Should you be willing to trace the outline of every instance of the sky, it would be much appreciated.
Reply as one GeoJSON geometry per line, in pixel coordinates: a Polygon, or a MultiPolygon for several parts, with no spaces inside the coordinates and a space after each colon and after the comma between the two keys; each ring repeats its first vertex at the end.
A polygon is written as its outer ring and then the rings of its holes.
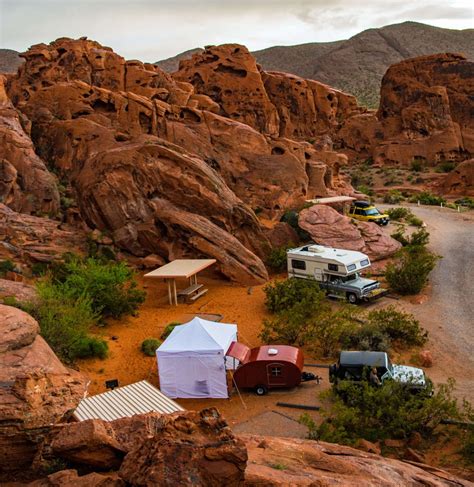
{"type": "Polygon", "coordinates": [[[354,0],[199,0],[0,0],[0,47],[24,51],[31,45],[42,42],[48,43],[59,37],[76,38],[86,36],[112,48],[125,58],[153,62],[172,56],[189,49],[207,45],[234,42],[246,45],[252,51],[276,45],[291,45],[309,42],[322,42],[346,39],[366,29],[410,20],[446,28],[459,29],[474,28],[472,0],[445,1],[425,0],[406,1],[396,0],[365,0],[361,3],[354,0]]]}

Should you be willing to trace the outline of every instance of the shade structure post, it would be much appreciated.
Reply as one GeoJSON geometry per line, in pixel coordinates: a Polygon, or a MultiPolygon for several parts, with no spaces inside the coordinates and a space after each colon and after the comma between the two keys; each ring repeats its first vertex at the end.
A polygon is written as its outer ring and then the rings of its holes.
{"type": "Polygon", "coordinates": [[[177,294],[176,283],[176,279],[173,279],[173,287],[174,303],[177,307],[178,303],[177,294]]]}
{"type": "Polygon", "coordinates": [[[170,279],[165,279],[165,280],[167,283],[168,293],[169,303],[171,306],[172,302],[171,285],[170,279]]]}

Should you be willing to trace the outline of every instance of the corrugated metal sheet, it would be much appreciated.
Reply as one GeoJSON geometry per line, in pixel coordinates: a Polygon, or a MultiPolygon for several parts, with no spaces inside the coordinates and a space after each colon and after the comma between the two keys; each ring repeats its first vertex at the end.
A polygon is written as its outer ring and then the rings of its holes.
{"type": "Polygon", "coordinates": [[[87,419],[101,419],[109,421],[125,417],[130,417],[136,414],[151,412],[168,413],[185,410],[175,402],[145,380],[139,382],[125,386],[103,393],[97,395],[84,398],[79,404],[74,414],[75,419],[79,421],[83,421],[87,419]]]}

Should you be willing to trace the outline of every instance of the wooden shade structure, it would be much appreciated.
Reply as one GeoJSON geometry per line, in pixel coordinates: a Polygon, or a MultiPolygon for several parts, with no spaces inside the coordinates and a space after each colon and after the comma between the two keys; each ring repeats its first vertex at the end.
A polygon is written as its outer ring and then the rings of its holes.
{"type": "Polygon", "coordinates": [[[168,287],[169,304],[178,304],[178,295],[176,287],[176,279],[180,278],[189,279],[190,287],[187,289],[198,289],[197,276],[198,273],[208,267],[216,263],[216,259],[177,259],[148,273],[143,277],[152,278],[160,278],[166,280],[168,287]]]}

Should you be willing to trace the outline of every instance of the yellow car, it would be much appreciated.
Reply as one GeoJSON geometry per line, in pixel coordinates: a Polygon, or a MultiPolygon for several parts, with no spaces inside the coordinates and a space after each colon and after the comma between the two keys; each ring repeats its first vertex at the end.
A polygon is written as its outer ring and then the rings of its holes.
{"type": "Polygon", "coordinates": [[[363,201],[354,201],[348,212],[348,216],[358,220],[365,221],[373,222],[379,225],[387,225],[390,220],[388,214],[382,213],[374,206],[370,203],[363,201]]]}

